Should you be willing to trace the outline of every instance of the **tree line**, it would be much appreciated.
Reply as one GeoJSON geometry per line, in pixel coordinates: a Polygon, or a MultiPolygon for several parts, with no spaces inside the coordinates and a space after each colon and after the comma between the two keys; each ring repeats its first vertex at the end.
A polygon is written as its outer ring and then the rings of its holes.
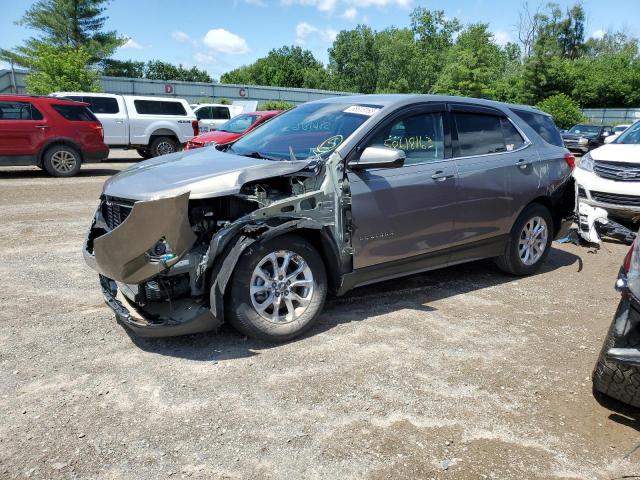
{"type": "MultiPolygon", "coordinates": [[[[309,51],[298,46],[285,46],[271,50],[266,56],[222,75],[221,81],[225,83],[323,89],[364,93],[436,93],[477,97],[563,109],[561,117],[576,118],[579,114],[578,107],[640,107],[640,60],[638,39],[623,31],[608,32],[597,38],[585,38],[586,11],[580,2],[565,10],[554,2],[533,10],[524,2],[519,17],[517,41],[499,45],[486,23],[463,24],[460,20],[447,16],[444,11],[417,7],[410,14],[410,26],[405,28],[390,27],[377,32],[365,24],[340,32],[328,51],[329,60],[326,66],[309,51]]],[[[112,54],[128,40],[113,31],[104,31],[107,0],[37,0],[17,23],[39,33],[14,50],[0,50],[0,57],[31,69],[26,83],[31,93],[47,93],[54,90],[95,90],[100,88],[99,74],[123,77],[210,82],[214,81],[206,71],[157,60],[145,62],[111,59],[112,54]]]]}

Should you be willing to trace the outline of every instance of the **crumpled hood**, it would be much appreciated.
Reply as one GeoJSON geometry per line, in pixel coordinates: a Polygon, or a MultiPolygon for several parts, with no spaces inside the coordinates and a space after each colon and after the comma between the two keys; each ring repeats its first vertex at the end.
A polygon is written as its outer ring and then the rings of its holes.
{"type": "Polygon", "coordinates": [[[309,164],[311,160],[289,161],[271,161],[224,153],[212,148],[201,148],[162,156],[141,162],[115,175],[106,181],[103,188],[103,194],[114,197],[133,200],[152,200],[179,195],[189,191],[191,199],[215,197],[238,193],[244,183],[294,173],[301,170],[309,164]]]}
{"type": "Polygon", "coordinates": [[[633,163],[640,164],[640,144],[622,144],[610,143],[593,150],[590,152],[593,159],[599,161],[633,163]]]}

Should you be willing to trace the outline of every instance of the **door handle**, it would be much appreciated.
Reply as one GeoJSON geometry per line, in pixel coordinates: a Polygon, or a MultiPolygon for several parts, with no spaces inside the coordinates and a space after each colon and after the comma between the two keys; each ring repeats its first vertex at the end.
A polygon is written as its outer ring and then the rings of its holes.
{"type": "Polygon", "coordinates": [[[516,164],[519,168],[523,169],[532,164],[532,162],[524,159],[519,159],[516,164]]]}
{"type": "Polygon", "coordinates": [[[115,120],[115,123],[119,123],[120,124],[124,123],[124,120],[115,120]]]}
{"type": "Polygon", "coordinates": [[[434,180],[441,182],[446,180],[451,177],[453,177],[454,176],[450,174],[446,174],[444,171],[440,170],[434,173],[431,177],[434,180]]]}
{"type": "Polygon", "coordinates": [[[44,129],[49,128],[49,126],[47,125],[36,125],[35,128],[44,129]]]}

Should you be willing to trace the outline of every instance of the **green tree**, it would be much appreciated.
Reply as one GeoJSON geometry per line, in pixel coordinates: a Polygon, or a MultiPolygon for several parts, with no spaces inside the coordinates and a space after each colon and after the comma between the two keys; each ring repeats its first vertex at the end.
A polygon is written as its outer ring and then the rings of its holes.
{"type": "Polygon", "coordinates": [[[98,73],[92,69],[88,65],[92,58],[91,53],[80,47],[76,49],[69,47],[59,48],[43,44],[36,46],[30,64],[32,69],[26,78],[27,91],[32,94],[45,95],[55,91],[101,91],[98,73]]]}
{"type": "Polygon", "coordinates": [[[251,65],[241,67],[226,73],[221,78],[221,82],[248,85],[267,85],[298,88],[326,88],[328,77],[322,63],[317,60],[310,51],[297,46],[285,46],[270,51],[267,56],[259,59],[251,65]]]}
{"type": "Polygon", "coordinates": [[[421,53],[410,28],[398,29],[394,27],[376,33],[375,38],[375,47],[378,53],[378,62],[376,91],[382,93],[400,93],[421,92],[423,88],[421,62],[421,53]]]}
{"type": "Polygon", "coordinates": [[[105,59],[102,63],[102,71],[104,75],[116,77],[139,78],[143,78],[145,70],[145,63],[141,61],[125,60],[124,61],[112,59],[105,59]]]}
{"type": "Polygon", "coordinates": [[[289,102],[278,100],[269,100],[261,103],[259,107],[262,110],[287,110],[293,108],[295,105],[289,102]]]}
{"type": "Polygon", "coordinates": [[[200,82],[210,83],[214,81],[207,72],[194,67],[187,69],[180,65],[174,65],[170,63],[158,60],[151,60],[144,66],[144,77],[148,79],[158,80],[200,82]]]}
{"type": "Polygon", "coordinates": [[[568,96],[564,94],[557,94],[546,99],[539,103],[538,107],[543,111],[551,114],[558,128],[567,129],[585,119],[579,107],[579,105],[568,96]]]}
{"type": "Polygon", "coordinates": [[[429,10],[422,7],[416,7],[411,14],[411,28],[415,36],[420,52],[419,56],[410,60],[416,62],[421,70],[420,79],[420,92],[431,92],[447,61],[449,49],[453,46],[455,35],[462,30],[462,25],[457,18],[448,19],[444,11],[440,10],[429,10]]]}
{"type": "Polygon", "coordinates": [[[17,47],[14,51],[0,50],[0,57],[13,61],[19,65],[31,67],[31,59],[40,53],[40,47],[47,45],[59,48],[78,50],[82,49],[89,54],[89,64],[96,63],[112,55],[117,48],[126,42],[126,38],[118,36],[115,31],[102,31],[107,18],[104,14],[108,0],[38,0],[26,12],[18,24],[40,32],[39,36],[30,38],[21,46],[17,47]]]}
{"type": "Polygon", "coordinates": [[[457,95],[486,98],[495,97],[494,85],[504,72],[506,61],[505,55],[498,46],[494,43],[487,24],[476,24],[468,27],[459,35],[454,46],[449,49],[446,64],[434,87],[435,92],[457,95]]]}
{"type": "Polygon", "coordinates": [[[338,90],[365,93],[375,93],[377,84],[379,56],[376,46],[376,34],[369,26],[359,25],[355,29],[341,31],[337,36],[332,46],[329,50],[329,69],[332,87],[338,90]]]}

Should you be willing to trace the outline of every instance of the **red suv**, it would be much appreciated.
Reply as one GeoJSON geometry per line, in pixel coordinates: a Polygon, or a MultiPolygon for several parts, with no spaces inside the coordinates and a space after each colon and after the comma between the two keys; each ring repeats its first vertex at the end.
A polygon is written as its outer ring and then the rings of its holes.
{"type": "Polygon", "coordinates": [[[108,157],[109,149],[104,142],[104,132],[101,124],[88,108],[88,104],[59,98],[17,95],[0,95],[0,166],[12,166],[35,165],[47,171],[50,175],[58,177],[69,177],[77,174],[82,162],[100,162],[108,157]]]}

